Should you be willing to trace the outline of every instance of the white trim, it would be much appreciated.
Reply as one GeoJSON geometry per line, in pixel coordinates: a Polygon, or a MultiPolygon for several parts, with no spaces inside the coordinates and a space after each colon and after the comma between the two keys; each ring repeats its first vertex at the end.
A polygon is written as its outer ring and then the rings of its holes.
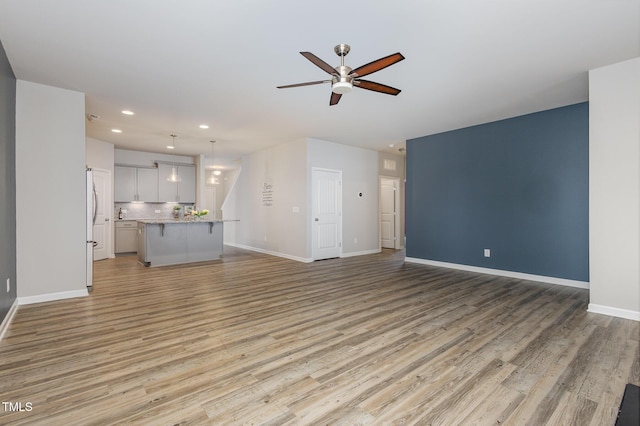
{"type": "Polygon", "coordinates": [[[32,296],[18,297],[18,301],[19,305],[24,305],[60,300],[88,296],[89,294],[87,288],[82,290],[77,290],[54,293],[45,294],[32,296]]]}
{"type": "Polygon", "coordinates": [[[17,298],[16,298],[13,303],[7,314],[0,325],[0,342],[3,338],[10,325],[17,311],[19,304],[17,298]]]}
{"type": "Polygon", "coordinates": [[[546,276],[536,275],[511,271],[502,270],[478,267],[460,264],[456,264],[416,258],[405,257],[405,262],[416,263],[433,266],[449,268],[485,274],[495,275],[519,279],[541,282],[558,285],[580,288],[585,289],[589,289],[589,282],[579,281],[546,276]]]}
{"type": "Polygon", "coordinates": [[[607,306],[590,303],[588,307],[587,311],[591,313],[601,314],[611,316],[632,320],[636,321],[640,321],[640,312],[607,306]]]}
{"type": "Polygon", "coordinates": [[[370,249],[372,250],[368,250],[352,252],[342,253],[340,257],[343,258],[359,256],[363,255],[376,254],[381,252],[381,249],[370,249]]]}
{"type": "MultiPolygon", "coordinates": [[[[312,258],[306,258],[300,257],[278,252],[275,252],[267,250],[235,243],[228,242],[224,242],[224,245],[252,251],[270,255],[300,262],[306,263],[310,263],[314,261],[312,258]]],[[[224,258],[224,251],[222,256],[224,258]]]]}

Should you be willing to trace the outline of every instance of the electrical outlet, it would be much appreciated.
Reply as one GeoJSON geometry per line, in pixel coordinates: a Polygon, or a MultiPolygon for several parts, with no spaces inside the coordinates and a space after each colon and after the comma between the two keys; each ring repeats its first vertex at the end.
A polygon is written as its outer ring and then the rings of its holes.
{"type": "Polygon", "coordinates": [[[484,257],[488,257],[487,258],[491,257],[491,250],[487,248],[488,249],[484,249],[484,257]]]}
{"type": "Polygon", "coordinates": [[[7,278],[6,283],[6,289],[7,293],[9,293],[11,288],[10,282],[10,278],[7,278]]]}
{"type": "Polygon", "coordinates": [[[357,244],[358,242],[357,236],[356,238],[355,236],[353,242],[354,240],[354,244],[357,244]]]}
{"type": "Polygon", "coordinates": [[[155,211],[156,215],[157,214],[161,213],[161,210],[157,209],[155,211]]]}

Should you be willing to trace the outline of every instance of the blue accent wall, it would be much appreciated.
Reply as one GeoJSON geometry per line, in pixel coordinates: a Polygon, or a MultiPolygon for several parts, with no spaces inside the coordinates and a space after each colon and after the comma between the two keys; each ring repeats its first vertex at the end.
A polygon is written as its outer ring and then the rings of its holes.
{"type": "Polygon", "coordinates": [[[448,132],[407,140],[406,231],[406,253],[408,257],[582,281],[589,281],[588,244],[588,102],[448,132]],[[484,257],[484,248],[491,248],[491,258],[484,257]]]}

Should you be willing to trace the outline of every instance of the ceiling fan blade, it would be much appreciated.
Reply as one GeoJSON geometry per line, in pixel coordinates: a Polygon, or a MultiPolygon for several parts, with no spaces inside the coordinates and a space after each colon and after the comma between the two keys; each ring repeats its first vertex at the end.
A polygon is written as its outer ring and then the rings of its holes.
{"type": "Polygon", "coordinates": [[[330,106],[335,105],[338,103],[342,95],[343,94],[340,94],[332,92],[330,100],[330,106]]]}
{"type": "Polygon", "coordinates": [[[365,89],[391,95],[398,95],[402,90],[394,88],[393,87],[371,81],[365,80],[356,79],[354,82],[354,86],[365,89]]]}
{"type": "Polygon", "coordinates": [[[333,75],[337,73],[335,69],[325,62],[310,52],[300,52],[303,56],[320,68],[329,74],[333,75]]]}
{"type": "Polygon", "coordinates": [[[405,59],[403,55],[398,52],[388,56],[379,59],[359,67],[353,70],[349,75],[356,77],[361,77],[378,71],[405,59]]]}
{"type": "Polygon", "coordinates": [[[309,82],[294,84],[289,85],[277,86],[278,89],[297,87],[305,86],[314,85],[325,83],[329,83],[331,81],[329,80],[324,80],[320,81],[317,81],[309,82]]]}

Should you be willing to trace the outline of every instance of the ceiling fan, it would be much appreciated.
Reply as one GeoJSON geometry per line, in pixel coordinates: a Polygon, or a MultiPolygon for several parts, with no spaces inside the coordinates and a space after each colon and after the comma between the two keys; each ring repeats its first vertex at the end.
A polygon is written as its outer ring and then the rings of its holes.
{"type": "Polygon", "coordinates": [[[327,83],[331,83],[332,87],[332,92],[329,105],[334,105],[338,103],[343,93],[350,93],[354,86],[361,88],[391,95],[395,95],[400,94],[401,90],[382,84],[362,79],[360,78],[385,68],[398,62],[406,58],[398,52],[353,69],[344,65],[344,57],[350,52],[350,46],[346,44],[340,44],[334,47],[335,53],[341,57],[341,65],[334,68],[310,52],[299,52],[306,58],[320,68],[332,76],[330,80],[323,80],[282,86],[278,86],[279,89],[312,85],[327,83]]]}

